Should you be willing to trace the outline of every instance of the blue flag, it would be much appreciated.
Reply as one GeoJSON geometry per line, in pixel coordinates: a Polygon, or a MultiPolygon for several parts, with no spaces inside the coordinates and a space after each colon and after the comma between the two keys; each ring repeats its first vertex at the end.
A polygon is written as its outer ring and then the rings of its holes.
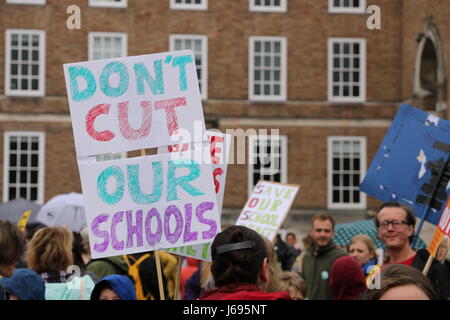
{"type": "Polygon", "coordinates": [[[450,192],[449,180],[450,176],[449,160],[450,152],[450,122],[408,105],[402,104],[376,154],[365,177],[360,186],[360,190],[382,201],[398,201],[413,208],[417,217],[436,225],[443,211],[450,192]]]}

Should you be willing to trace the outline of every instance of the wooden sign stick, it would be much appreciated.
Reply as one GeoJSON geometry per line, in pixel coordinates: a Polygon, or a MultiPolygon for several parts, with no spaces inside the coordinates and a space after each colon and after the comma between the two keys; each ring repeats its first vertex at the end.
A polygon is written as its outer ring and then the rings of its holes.
{"type": "Polygon", "coordinates": [[[433,256],[430,254],[427,261],[425,266],[422,272],[425,276],[426,276],[433,261],[433,256]]]}
{"type": "Polygon", "coordinates": [[[177,258],[177,269],[176,280],[175,289],[174,300],[181,300],[180,295],[180,286],[181,280],[182,262],[182,258],[183,257],[179,256],[177,258]]]}
{"type": "Polygon", "coordinates": [[[158,250],[155,250],[155,257],[157,270],[158,282],[159,286],[160,298],[161,300],[165,300],[164,289],[162,278],[161,265],[160,259],[159,252],[158,250]]]}
{"type": "MultiPolygon", "coordinates": [[[[160,300],[165,300],[164,289],[164,287],[162,279],[161,264],[160,260],[159,251],[157,250],[155,250],[155,255],[157,274],[158,280],[158,284],[160,296],[160,300]]],[[[145,149],[141,149],[141,156],[146,156],[145,149]]]]}

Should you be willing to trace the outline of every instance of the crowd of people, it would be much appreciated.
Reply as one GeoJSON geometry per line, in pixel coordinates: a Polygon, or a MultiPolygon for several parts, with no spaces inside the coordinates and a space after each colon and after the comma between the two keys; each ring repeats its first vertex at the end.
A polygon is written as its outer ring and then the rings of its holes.
{"type": "Polygon", "coordinates": [[[325,214],[317,214],[312,218],[310,231],[299,247],[295,233],[289,232],[283,240],[279,235],[272,241],[243,226],[229,226],[216,236],[211,246],[212,262],[202,261],[191,258],[184,258],[184,266],[180,273],[177,267],[179,262],[176,256],[164,251],[148,252],[90,260],[88,239],[86,230],[77,233],[63,227],[49,227],[42,225],[29,225],[26,232],[22,232],[17,226],[8,221],[0,220],[0,300],[157,300],[162,299],[207,300],[440,300],[450,299],[450,267],[448,261],[433,259],[427,271],[423,272],[429,256],[428,250],[411,250],[416,220],[414,213],[410,208],[397,202],[386,202],[378,209],[374,220],[379,238],[385,246],[384,259],[379,259],[373,239],[363,234],[354,236],[346,247],[337,246],[333,241],[335,222],[332,216],[325,214]],[[157,276],[157,260],[161,263],[161,277],[157,276]]]}

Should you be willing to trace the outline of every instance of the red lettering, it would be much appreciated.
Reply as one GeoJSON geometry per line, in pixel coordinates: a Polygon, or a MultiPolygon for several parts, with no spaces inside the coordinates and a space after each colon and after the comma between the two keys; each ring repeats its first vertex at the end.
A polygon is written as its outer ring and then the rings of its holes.
{"type": "Polygon", "coordinates": [[[247,220],[249,219],[248,214],[249,213],[251,213],[251,211],[247,210],[243,212],[241,218],[239,219],[243,220],[247,220]]]}
{"type": "Polygon", "coordinates": [[[110,106],[109,104],[99,104],[90,109],[86,117],[86,128],[87,132],[90,136],[96,140],[101,141],[109,141],[116,137],[114,133],[108,130],[98,132],[100,131],[95,130],[94,125],[96,119],[98,115],[105,114],[109,114],[109,110],[110,106]]]}
{"type": "Polygon", "coordinates": [[[150,101],[142,101],[141,106],[143,110],[143,117],[141,127],[137,130],[133,129],[130,125],[128,119],[128,108],[129,102],[118,103],[119,117],[119,124],[120,130],[122,134],[126,139],[133,140],[139,139],[148,136],[150,131],[152,118],[151,103],[150,101]]]}
{"type": "Polygon", "coordinates": [[[220,182],[215,178],[219,175],[221,175],[225,172],[220,168],[215,168],[213,172],[213,176],[215,187],[215,192],[218,193],[220,188],[220,182]]]}
{"type": "MultiPolygon", "coordinates": [[[[179,144],[175,144],[177,145],[170,146],[169,144],[168,149],[168,150],[170,153],[175,152],[179,152],[180,146],[179,144]]],[[[182,145],[182,150],[180,151],[184,151],[183,152],[188,150],[188,148],[189,144],[187,143],[186,143],[182,145]]]]}
{"type": "Polygon", "coordinates": [[[259,199],[257,198],[254,198],[250,199],[248,206],[249,208],[253,208],[256,207],[257,203],[258,205],[259,199]]]}
{"type": "Polygon", "coordinates": [[[216,142],[223,143],[224,139],[223,137],[213,136],[210,137],[211,145],[211,151],[210,149],[211,155],[211,159],[213,164],[219,164],[220,162],[220,161],[219,157],[216,157],[215,154],[217,153],[221,153],[222,149],[220,147],[216,147],[216,142]]]}
{"type": "Polygon", "coordinates": [[[184,106],[187,104],[186,99],[185,97],[181,98],[177,98],[166,100],[157,101],[155,104],[155,110],[165,109],[166,113],[168,130],[170,137],[177,130],[179,129],[177,116],[175,110],[176,107],[184,106]]]}

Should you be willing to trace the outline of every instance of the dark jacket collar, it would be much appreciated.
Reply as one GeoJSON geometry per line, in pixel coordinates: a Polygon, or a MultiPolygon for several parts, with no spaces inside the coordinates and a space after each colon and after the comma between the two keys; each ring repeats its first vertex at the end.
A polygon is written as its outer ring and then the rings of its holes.
{"type": "Polygon", "coordinates": [[[316,247],[315,245],[311,245],[307,250],[308,252],[314,256],[321,256],[336,248],[336,246],[332,240],[330,243],[330,244],[324,247],[319,247],[316,251],[316,247]]]}

